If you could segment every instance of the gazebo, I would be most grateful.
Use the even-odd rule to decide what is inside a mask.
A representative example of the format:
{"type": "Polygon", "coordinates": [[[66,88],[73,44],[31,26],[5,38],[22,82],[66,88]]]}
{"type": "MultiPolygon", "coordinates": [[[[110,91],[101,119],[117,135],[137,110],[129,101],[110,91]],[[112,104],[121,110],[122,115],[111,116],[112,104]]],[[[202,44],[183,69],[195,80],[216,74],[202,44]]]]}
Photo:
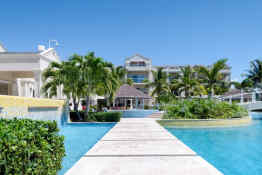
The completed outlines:
{"type": "Polygon", "coordinates": [[[116,93],[115,99],[114,102],[114,106],[117,107],[126,109],[130,108],[129,109],[137,108],[136,109],[140,108],[144,109],[144,100],[146,99],[150,99],[152,98],[141,91],[132,86],[127,85],[129,84],[125,84],[121,86],[116,93]]]}

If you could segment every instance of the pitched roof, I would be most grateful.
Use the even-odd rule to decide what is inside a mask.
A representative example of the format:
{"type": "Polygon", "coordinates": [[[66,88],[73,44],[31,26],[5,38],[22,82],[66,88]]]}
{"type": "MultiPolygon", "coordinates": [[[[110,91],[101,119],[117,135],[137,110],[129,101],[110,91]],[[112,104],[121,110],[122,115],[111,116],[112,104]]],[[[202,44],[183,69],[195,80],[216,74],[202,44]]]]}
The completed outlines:
{"type": "Polygon", "coordinates": [[[39,60],[41,58],[42,58],[44,57],[40,55],[36,52],[3,52],[1,53],[0,54],[0,62],[3,63],[21,62],[19,61],[24,62],[30,62],[34,61],[32,62],[39,60]]]}
{"type": "Polygon", "coordinates": [[[151,59],[145,57],[139,54],[136,54],[132,56],[125,59],[128,60],[133,59],[135,57],[140,57],[141,59],[148,60],[150,61],[151,59]]]}
{"type": "Polygon", "coordinates": [[[128,85],[129,84],[125,84],[121,86],[116,93],[116,98],[138,98],[151,99],[151,97],[145,94],[141,91],[136,89],[136,88],[133,87],[128,85]]]}

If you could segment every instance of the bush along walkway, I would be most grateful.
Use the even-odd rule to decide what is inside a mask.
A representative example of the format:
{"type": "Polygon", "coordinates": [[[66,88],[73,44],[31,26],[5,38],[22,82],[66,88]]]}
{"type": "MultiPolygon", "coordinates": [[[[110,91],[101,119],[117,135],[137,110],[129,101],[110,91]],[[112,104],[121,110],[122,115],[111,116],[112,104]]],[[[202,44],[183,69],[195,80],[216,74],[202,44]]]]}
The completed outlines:
{"type": "Polygon", "coordinates": [[[175,137],[162,127],[152,118],[122,118],[120,122],[113,128],[91,149],[65,174],[68,175],[83,175],[87,174],[98,175],[158,175],[172,175],[177,174],[182,175],[222,175],[219,171],[175,137]]]}

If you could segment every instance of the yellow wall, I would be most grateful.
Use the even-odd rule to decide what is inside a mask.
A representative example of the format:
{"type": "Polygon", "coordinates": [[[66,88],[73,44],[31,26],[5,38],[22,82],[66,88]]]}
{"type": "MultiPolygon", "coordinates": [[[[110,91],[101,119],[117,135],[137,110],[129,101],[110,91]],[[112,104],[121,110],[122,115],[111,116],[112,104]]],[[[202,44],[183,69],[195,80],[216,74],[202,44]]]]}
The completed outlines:
{"type": "Polygon", "coordinates": [[[65,103],[65,101],[63,100],[54,100],[50,99],[32,98],[25,97],[11,96],[4,96],[0,95],[0,107],[4,107],[2,108],[9,107],[45,107],[60,107],[64,105],[65,103]]]}
{"type": "Polygon", "coordinates": [[[13,96],[4,96],[0,95],[0,108],[2,108],[0,111],[0,117],[8,118],[9,117],[24,117],[29,116],[29,111],[27,110],[31,107],[44,108],[57,108],[57,111],[62,111],[63,105],[64,107],[65,101],[63,100],[41,99],[42,98],[32,98],[13,96]]]}

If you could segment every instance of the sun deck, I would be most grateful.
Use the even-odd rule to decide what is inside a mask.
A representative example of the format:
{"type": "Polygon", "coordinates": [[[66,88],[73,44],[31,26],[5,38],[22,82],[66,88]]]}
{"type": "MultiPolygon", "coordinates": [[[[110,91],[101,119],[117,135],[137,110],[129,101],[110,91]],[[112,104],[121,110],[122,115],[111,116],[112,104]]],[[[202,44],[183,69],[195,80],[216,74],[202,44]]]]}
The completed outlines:
{"type": "Polygon", "coordinates": [[[65,174],[68,175],[83,175],[87,174],[98,175],[150,175],[172,175],[176,174],[191,175],[221,175],[222,173],[198,155],[192,150],[166,130],[162,127],[152,118],[124,118],[113,128],[91,149],[65,174]]]}

